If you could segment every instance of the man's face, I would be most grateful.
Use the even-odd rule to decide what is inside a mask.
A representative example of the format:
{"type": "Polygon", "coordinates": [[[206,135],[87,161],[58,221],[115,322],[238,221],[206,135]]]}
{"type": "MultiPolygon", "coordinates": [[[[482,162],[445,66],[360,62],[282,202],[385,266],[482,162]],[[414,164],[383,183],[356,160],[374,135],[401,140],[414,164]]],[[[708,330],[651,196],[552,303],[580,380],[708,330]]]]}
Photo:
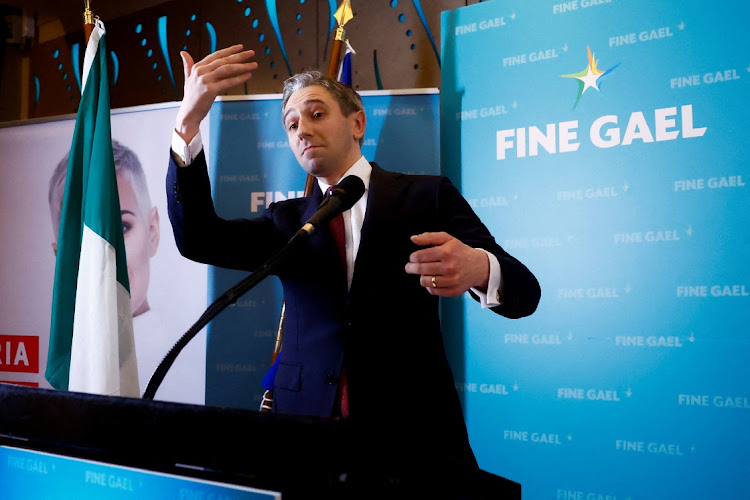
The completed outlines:
{"type": "Polygon", "coordinates": [[[307,173],[323,179],[329,184],[335,184],[341,177],[361,156],[359,140],[365,134],[365,113],[360,111],[344,116],[338,103],[330,92],[322,86],[315,85],[300,89],[291,95],[284,110],[283,122],[288,135],[290,145],[299,163],[307,173]]]}
{"type": "Polygon", "coordinates": [[[117,179],[125,246],[127,257],[128,275],[131,297],[131,307],[134,317],[148,311],[147,292],[150,276],[149,260],[156,252],[159,241],[159,221],[157,209],[153,207],[144,214],[139,204],[133,188],[127,177],[118,174],[117,179]]]}

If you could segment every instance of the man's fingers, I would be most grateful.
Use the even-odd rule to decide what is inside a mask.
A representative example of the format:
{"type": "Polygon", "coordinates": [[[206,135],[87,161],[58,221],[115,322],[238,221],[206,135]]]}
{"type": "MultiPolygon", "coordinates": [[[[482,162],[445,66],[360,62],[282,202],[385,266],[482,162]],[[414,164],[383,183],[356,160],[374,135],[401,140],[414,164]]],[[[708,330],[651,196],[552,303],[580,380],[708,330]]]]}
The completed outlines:
{"type": "Polygon", "coordinates": [[[456,284],[456,278],[450,276],[429,274],[425,274],[420,277],[420,285],[426,288],[437,289],[449,290],[453,288],[456,284]]]}
{"type": "Polygon", "coordinates": [[[248,63],[255,54],[254,50],[246,50],[236,53],[228,54],[223,57],[213,57],[216,53],[211,54],[196,64],[202,71],[202,75],[216,70],[221,67],[234,65],[237,64],[248,63]]]}
{"type": "Polygon", "coordinates": [[[247,72],[230,78],[228,78],[221,80],[220,85],[220,90],[216,93],[220,93],[226,90],[235,86],[243,83],[250,79],[252,75],[250,72],[247,72]]]}
{"type": "Polygon", "coordinates": [[[422,263],[410,262],[405,265],[405,270],[408,274],[419,275],[435,275],[442,274],[441,264],[438,262],[422,263]]]}
{"type": "Polygon", "coordinates": [[[409,262],[420,263],[439,262],[443,260],[443,251],[438,247],[429,247],[413,252],[409,258],[409,262]]]}
{"type": "Polygon", "coordinates": [[[242,44],[238,44],[218,50],[210,54],[201,60],[199,63],[203,65],[209,64],[217,60],[242,52],[244,48],[242,44]]]}
{"type": "Polygon", "coordinates": [[[412,242],[416,244],[421,246],[436,245],[441,245],[449,241],[454,238],[446,232],[425,232],[411,237],[412,242]]]}
{"type": "Polygon", "coordinates": [[[248,69],[232,68],[223,68],[216,72],[212,73],[210,77],[202,77],[203,83],[212,94],[217,95],[235,86],[243,83],[249,80],[252,75],[251,70],[256,68],[255,62],[252,67],[248,69]]]}
{"type": "Polygon", "coordinates": [[[456,277],[441,275],[428,275],[421,275],[420,278],[419,283],[429,294],[444,297],[454,297],[462,294],[465,290],[459,286],[459,283],[456,277]]]}
{"type": "Polygon", "coordinates": [[[405,267],[407,273],[420,276],[419,280],[421,286],[425,287],[430,294],[448,297],[458,296],[473,287],[485,289],[489,275],[489,260],[486,253],[482,250],[472,248],[449,234],[445,232],[425,232],[411,237],[412,242],[424,247],[412,253],[405,267]]]}
{"type": "Polygon", "coordinates": [[[213,83],[236,78],[236,77],[248,75],[258,67],[257,62],[231,63],[226,63],[223,61],[217,61],[211,65],[196,67],[194,71],[196,78],[200,78],[204,85],[208,85],[213,83]]]}

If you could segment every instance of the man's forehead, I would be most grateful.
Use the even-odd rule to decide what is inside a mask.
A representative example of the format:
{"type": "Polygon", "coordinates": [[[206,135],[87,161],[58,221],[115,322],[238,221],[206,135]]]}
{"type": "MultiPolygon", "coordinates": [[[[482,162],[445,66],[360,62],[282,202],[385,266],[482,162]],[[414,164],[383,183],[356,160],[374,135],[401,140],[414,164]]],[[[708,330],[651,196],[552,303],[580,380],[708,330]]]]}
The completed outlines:
{"type": "Polygon", "coordinates": [[[319,85],[313,85],[299,89],[292,93],[287,102],[285,107],[285,111],[312,103],[321,103],[331,105],[335,100],[332,93],[324,87],[319,85]]]}

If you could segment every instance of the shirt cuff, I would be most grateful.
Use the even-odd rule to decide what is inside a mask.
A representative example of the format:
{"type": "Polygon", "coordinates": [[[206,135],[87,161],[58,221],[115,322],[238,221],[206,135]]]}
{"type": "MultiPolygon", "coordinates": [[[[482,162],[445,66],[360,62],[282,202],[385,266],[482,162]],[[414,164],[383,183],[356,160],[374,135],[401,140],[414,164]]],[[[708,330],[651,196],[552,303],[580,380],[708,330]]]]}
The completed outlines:
{"type": "Polygon", "coordinates": [[[203,148],[202,140],[200,130],[188,145],[177,132],[173,131],[171,148],[174,153],[182,162],[184,166],[190,165],[202,150],[203,148]]]}
{"type": "Polygon", "coordinates": [[[487,254],[490,265],[490,270],[488,284],[486,292],[474,288],[470,289],[478,296],[480,304],[483,309],[495,307],[502,304],[501,296],[502,282],[502,277],[499,262],[494,254],[482,249],[487,254]]]}

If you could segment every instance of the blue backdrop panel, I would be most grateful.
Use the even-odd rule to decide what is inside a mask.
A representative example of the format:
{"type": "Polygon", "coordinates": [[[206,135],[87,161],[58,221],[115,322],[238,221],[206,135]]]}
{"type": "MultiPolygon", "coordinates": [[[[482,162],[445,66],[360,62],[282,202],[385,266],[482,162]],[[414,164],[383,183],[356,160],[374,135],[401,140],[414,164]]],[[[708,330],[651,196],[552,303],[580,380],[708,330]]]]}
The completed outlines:
{"type": "Polygon", "coordinates": [[[750,44],[747,33],[747,6],[741,2],[583,0],[538,2],[514,1],[486,2],[442,14],[441,156],[443,171],[454,179],[504,248],[524,261],[540,279],[543,299],[535,316],[517,321],[501,320],[468,304],[447,302],[444,312],[454,335],[452,356],[458,385],[463,395],[471,439],[481,467],[523,483],[525,499],[672,498],[747,498],[750,473],[750,352],[750,227],[747,222],[750,197],[747,128],[749,122],[750,44]]]}
{"type": "MultiPolygon", "coordinates": [[[[211,127],[210,170],[216,209],[220,216],[227,218],[253,217],[258,215],[273,201],[302,196],[306,174],[297,163],[289,147],[286,134],[281,123],[280,95],[261,100],[219,101],[212,108],[210,120],[211,127]]],[[[269,367],[283,297],[278,279],[271,277],[242,297],[209,325],[206,367],[206,404],[258,409],[263,392],[261,381],[269,367]]],[[[437,93],[408,93],[397,95],[372,91],[363,96],[368,121],[363,151],[364,157],[388,170],[419,174],[437,174],[439,170],[438,122],[439,102],[437,93]]],[[[213,300],[248,274],[212,267],[209,272],[209,302],[213,300]]]]}

